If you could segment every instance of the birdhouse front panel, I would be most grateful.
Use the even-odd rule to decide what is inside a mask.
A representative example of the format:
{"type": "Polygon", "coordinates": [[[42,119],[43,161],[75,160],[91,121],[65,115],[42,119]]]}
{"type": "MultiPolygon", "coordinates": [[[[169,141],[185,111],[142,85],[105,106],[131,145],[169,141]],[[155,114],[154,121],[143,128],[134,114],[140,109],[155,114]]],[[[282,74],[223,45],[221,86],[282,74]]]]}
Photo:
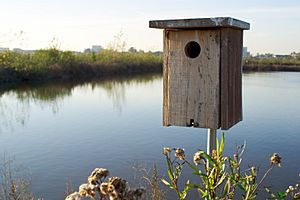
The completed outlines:
{"type": "Polygon", "coordinates": [[[163,77],[164,96],[163,105],[163,125],[168,126],[189,126],[216,129],[220,128],[226,130],[242,120],[242,62],[243,30],[250,29],[250,24],[230,17],[220,17],[216,18],[203,18],[187,19],[165,20],[157,20],[148,22],[150,27],[164,29],[164,54],[163,77]]]}
{"type": "Polygon", "coordinates": [[[220,127],[220,40],[220,29],[202,30],[175,30],[164,30],[164,69],[163,73],[164,85],[164,90],[163,125],[168,126],[172,125],[179,126],[192,126],[197,127],[212,128],[216,129],[220,127]]]}

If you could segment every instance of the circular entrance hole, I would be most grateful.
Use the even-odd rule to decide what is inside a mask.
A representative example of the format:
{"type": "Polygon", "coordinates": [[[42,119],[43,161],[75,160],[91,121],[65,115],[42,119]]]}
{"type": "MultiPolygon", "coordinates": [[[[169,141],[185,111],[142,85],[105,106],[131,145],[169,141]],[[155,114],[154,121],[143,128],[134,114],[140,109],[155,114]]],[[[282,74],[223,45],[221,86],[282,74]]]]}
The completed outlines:
{"type": "Polygon", "coordinates": [[[187,43],[185,47],[185,53],[187,57],[191,58],[195,58],[199,56],[201,49],[200,45],[195,41],[191,41],[187,43]]]}

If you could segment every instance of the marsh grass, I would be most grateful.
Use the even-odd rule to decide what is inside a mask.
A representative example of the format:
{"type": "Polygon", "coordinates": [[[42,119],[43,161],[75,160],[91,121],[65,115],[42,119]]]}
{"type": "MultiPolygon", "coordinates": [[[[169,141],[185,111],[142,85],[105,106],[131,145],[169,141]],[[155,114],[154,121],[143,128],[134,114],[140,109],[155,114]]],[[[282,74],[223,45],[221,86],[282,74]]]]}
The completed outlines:
{"type": "Polygon", "coordinates": [[[0,169],[0,200],[42,200],[42,198],[35,198],[33,194],[30,189],[30,181],[29,177],[24,175],[24,168],[20,166],[18,167],[14,164],[14,160],[6,157],[4,156],[1,162],[0,169]]]}
{"type": "Polygon", "coordinates": [[[266,57],[264,58],[259,58],[251,56],[243,59],[243,71],[300,71],[300,53],[296,53],[294,52],[289,55],[290,56],[284,57],[275,57],[274,58],[272,54],[268,54],[262,55],[266,57]]]}
{"type": "Polygon", "coordinates": [[[155,162],[152,167],[140,165],[135,165],[132,167],[134,171],[134,177],[135,175],[134,182],[135,182],[139,185],[140,185],[146,189],[145,194],[143,198],[145,200],[165,200],[166,198],[166,193],[162,184],[161,179],[162,177],[159,175],[156,164],[155,162]]]}
{"type": "Polygon", "coordinates": [[[0,52],[0,83],[9,82],[36,81],[41,81],[57,79],[73,79],[93,77],[93,78],[98,77],[112,76],[118,74],[128,75],[155,72],[161,72],[162,68],[162,56],[149,52],[121,52],[110,50],[103,50],[98,53],[91,52],[81,53],[76,53],[69,51],[62,51],[54,47],[46,49],[38,50],[31,54],[17,53],[18,52],[6,51],[0,52]]]}

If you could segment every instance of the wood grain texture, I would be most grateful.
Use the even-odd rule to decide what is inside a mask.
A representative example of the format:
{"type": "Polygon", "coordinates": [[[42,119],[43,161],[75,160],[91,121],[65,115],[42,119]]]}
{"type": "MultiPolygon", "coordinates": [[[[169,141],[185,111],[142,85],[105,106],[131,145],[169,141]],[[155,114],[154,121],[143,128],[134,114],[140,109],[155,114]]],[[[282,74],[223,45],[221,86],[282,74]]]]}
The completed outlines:
{"type": "Polygon", "coordinates": [[[164,31],[163,35],[164,34],[163,53],[163,124],[164,126],[168,126],[172,125],[169,123],[169,63],[169,54],[170,48],[169,31],[165,30],[164,31]]]}
{"type": "Polygon", "coordinates": [[[194,125],[198,127],[217,129],[220,127],[220,30],[164,30],[164,63],[163,76],[164,80],[163,119],[163,124],[166,126],[172,125],[181,126],[187,126],[191,125],[191,121],[194,121],[194,125]],[[199,56],[193,59],[186,56],[184,49],[186,44],[191,41],[195,41],[201,45],[201,51],[199,56]]]}
{"type": "Polygon", "coordinates": [[[221,129],[226,130],[242,120],[242,58],[243,36],[243,31],[235,29],[227,28],[222,28],[221,31],[221,69],[220,67],[221,73],[221,129]]]}

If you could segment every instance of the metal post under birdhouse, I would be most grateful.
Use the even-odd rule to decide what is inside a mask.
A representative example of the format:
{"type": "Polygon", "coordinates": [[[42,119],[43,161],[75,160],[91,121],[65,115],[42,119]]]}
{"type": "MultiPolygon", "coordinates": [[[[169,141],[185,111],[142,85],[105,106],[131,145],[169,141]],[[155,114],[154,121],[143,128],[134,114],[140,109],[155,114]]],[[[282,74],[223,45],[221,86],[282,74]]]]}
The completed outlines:
{"type": "Polygon", "coordinates": [[[186,126],[200,128],[208,128],[207,147],[207,153],[211,154],[212,150],[215,149],[216,135],[216,129],[227,130],[242,120],[242,67],[243,30],[249,30],[251,24],[229,17],[220,17],[216,18],[207,18],[164,20],[149,21],[150,28],[155,28],[164,29],[163,70],[163,126],[186,126]]]}

